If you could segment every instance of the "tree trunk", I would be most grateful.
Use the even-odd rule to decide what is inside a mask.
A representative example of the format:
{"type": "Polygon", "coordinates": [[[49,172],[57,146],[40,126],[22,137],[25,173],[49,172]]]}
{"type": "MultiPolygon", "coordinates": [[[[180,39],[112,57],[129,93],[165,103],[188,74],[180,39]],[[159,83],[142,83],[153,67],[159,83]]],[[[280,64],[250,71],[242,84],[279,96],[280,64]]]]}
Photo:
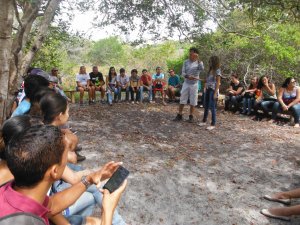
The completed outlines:
{"type": "Polygon", "coordinates": [[[12,36],[12,27],[13,23],[14,9],[13,0],[0,0],[1,9],[0,14],[0,71],[0,86],[1,84],[0,93],[0,124],[2,124],[6,116],[8,98],[9,76],[9,68],[10,62],[12,55],[11,56],[12,36]]]}

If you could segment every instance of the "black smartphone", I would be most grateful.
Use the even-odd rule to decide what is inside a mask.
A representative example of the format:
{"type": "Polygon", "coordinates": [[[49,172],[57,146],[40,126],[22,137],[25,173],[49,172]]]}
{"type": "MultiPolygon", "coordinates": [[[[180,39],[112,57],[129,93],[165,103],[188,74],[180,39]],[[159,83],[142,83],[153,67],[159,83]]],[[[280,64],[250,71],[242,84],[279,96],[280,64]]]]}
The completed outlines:
{"type": "Polygon", "coordinates": [[[118,167],[118,168],[107,182],[103,187],[103,189],[105,189],[109,190],[110,193],[114,192],[115,190],[119,188],[124,181],[128,176],[129,175],[129,171],[123,167],[121,166],[118,167]]]}

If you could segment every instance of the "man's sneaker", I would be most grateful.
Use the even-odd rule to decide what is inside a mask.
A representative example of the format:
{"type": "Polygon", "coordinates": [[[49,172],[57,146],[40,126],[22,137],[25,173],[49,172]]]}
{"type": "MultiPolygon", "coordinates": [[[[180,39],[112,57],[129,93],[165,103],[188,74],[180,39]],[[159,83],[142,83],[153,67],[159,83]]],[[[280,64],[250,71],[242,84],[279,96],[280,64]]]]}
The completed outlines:
{"type": "Polygon", "coordinates": [[[191,123],[194,122],[194,120],[193,115],[189,115],[188,123],[189,122],[191,123]]]}
{"type": "Polygon", "coordinates": [[[173,120],[174,121],[182,121],[182,115],[178,114],[177,115],[173,120]]]}
{"type": "Polygon", "coordinates": [[[85,160],[87,158],[85,156],[81,155],[77,152],[75,152],[77,156],[77,162],[80,162],[85,160]]]}
{"type": "Polygon", "coordinates": [[[134,104],[136,102],[133,101],[130,103],[134,104]]]}
{"type": "Polygon", "coordinates": [[[202,126],[200,127],[205,126],[206,126],[206,122],[202,122],[198,123],[198,126],[202,126]]]}
{"type": "Polygon", "coordinates": [[[167,105],[165,101],[162,102],[162,103],[165,107],[167,105]]]}
{"type": "Polygon", "coordinates": [[[209,126],[205,129],[207,130],[211,130],[215,129],[215,126],[211,126],[213,125],[209,126]]]}

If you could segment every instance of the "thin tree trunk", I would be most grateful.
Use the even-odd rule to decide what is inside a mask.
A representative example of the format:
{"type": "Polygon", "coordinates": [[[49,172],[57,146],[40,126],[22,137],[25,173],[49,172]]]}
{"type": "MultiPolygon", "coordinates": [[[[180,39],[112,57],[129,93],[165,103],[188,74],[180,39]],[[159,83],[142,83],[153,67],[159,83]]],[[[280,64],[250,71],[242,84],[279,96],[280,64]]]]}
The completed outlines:
{"type": "Polygon", "coordinates": [[[1,84],[0,93],[0,123],[2,124],[6,116],[8,98],[9,76],[9,68],[11,57],[12,35],[12,30],[14,10],[13,0],[0,0],[1,9],[0,14],[0,71],[0,86],[1,84]]]}

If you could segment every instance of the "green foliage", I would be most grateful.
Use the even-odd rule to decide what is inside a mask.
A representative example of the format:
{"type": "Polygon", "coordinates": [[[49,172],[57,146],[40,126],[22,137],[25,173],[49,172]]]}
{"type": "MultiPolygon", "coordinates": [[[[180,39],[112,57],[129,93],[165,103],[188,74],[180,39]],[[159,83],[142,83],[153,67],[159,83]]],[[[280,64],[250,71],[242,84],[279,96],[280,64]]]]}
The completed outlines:
{"type": "Polygon", "coordinates": [[[88,54],[88,58],[89,58],[91,63],[97,65],[112,65],[116,63],[120,60],[124,53],[123,46],[119,39],[116,37],[108,37],[110,38],[103,39],[96,42],[92,44],[91,48],[88,54]]]}

